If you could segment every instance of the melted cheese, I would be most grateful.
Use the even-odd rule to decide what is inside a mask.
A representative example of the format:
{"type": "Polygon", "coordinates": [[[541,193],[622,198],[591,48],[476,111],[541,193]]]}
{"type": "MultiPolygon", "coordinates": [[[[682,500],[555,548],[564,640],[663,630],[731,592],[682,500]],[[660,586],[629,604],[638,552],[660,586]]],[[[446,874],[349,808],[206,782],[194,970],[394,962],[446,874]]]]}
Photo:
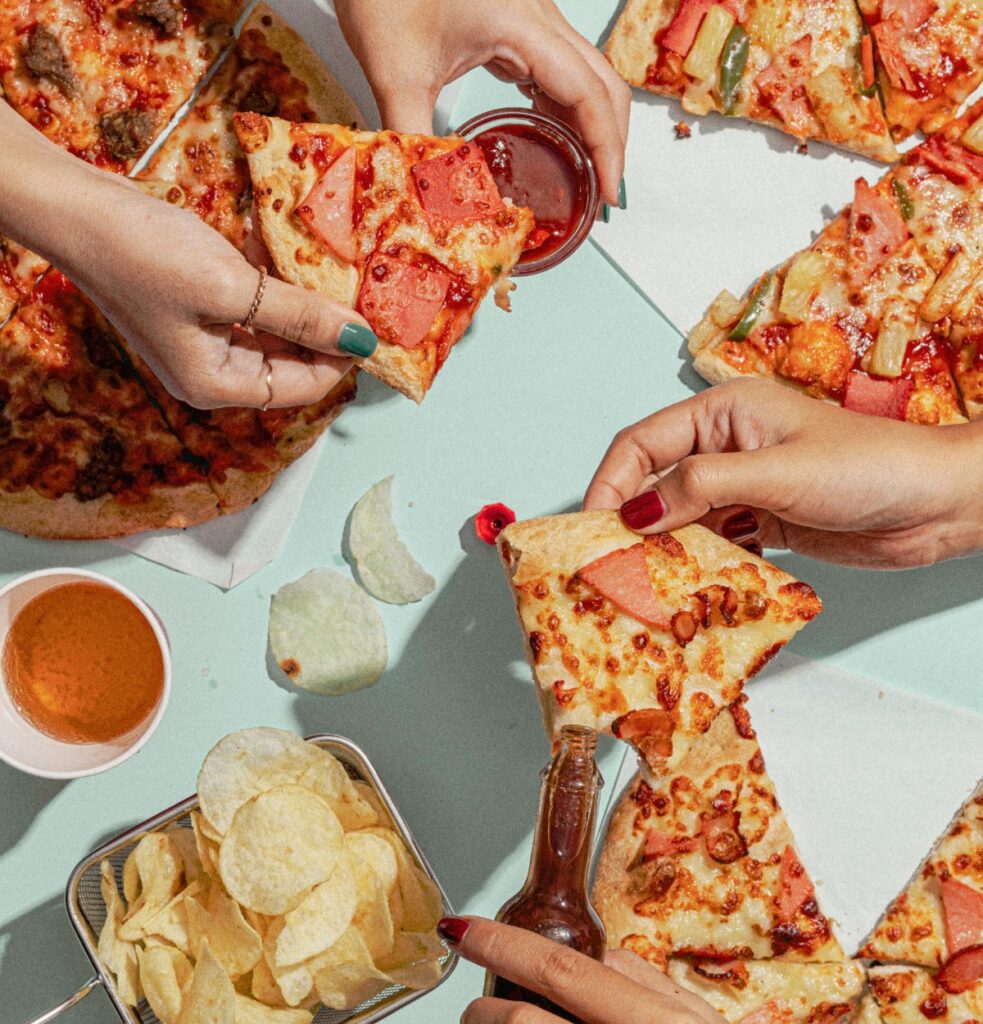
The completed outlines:
{"type": "Polygon", "coordinates": [[[871,989],[879,1007],[883,1024],[962,1024],[983,1020],[983,982],[979,982],[965,992],[958,994],[947,993],[937,986],[933,975],[924,970],[887,967],[872,967],[869,972],[871,989]]]}
{"type": "Polygon", "coordinates": [[[692,962],[672,959],[669,964],[669,975],[676,983],[704,999],[731,1024],[735,1024],[754,1011],[766,1008],[772,1012],[762,1015],[762,1020],[780,1024],[808,1021],[820,1008],[847,1007],[854,1003],[860,995],[864,981],[863,968],[857,962],[801,964],[772,961],[747,961],[740,966],[747,976],[737,984],[727,979],[718,980],[704,976],[692,962]]]}

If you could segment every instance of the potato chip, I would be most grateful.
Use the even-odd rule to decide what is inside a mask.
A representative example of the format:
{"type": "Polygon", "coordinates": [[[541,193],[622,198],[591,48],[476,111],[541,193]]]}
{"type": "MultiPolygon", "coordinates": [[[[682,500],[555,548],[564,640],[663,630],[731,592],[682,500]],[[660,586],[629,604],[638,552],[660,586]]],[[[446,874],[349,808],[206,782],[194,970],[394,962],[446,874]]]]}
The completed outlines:
{"type": "Polygon", "coordinates": [[[240,730],[220,740],[206,756],[198,776],[197,791],[201,809],[207,821],[199,822],[199,828],[205,830],[211,824],[219,840],[226,834],[239,807],[258,794],[278,786],[296,782],[308,767],[319,762],[321,751],[288,731],[265,727],[240,730]]]}
{"type": "Polygon", "coordinates": [[[190,817],[198,855],[203,870],[208,876],[216,877],[218,873],[217,867],[218,853],[218,841],[209,838],[205,831],[206,821],[198,811],[192,811],[190,817]]]}
{"type": "Polygon", "coordinates": [[[198,852],[196,838],[193,830],[185,827],[167,829],[164,833],[168,838],[181,859],[185,883],[190,884],[197,880],[201,874],[203,869],[202,861],[198,852]]]}
{"type": "Polygon", "coordinates": [[[231,981],[218,960],[212,952],[206,939],[203,943],[191,980],[184,997],[179,1024],[235,1024],[235,992],[231,981]]]}
{"type": "Polygon", "coordinates": [[[296,685],[324,695],[340,695],[364,688],[376,682],[386,667],[388,655],[384,625],[375,606],[366,593],[349,579],[327,568],[313,569],[299,580],[282,586],[272,598],[269,623],[270,649],[281,668],[296,685]]]}
{"type": "Polygon", "coordinates": [[[367,864],[353,861],[353,865],[358,893],[358,902],[353,923],[363,935],[373,960],[389,953],[393,948],[396,938],[396,928],[390,905],[380,880],[367,864]]]}
{"type": "Polygon", "coordinates": [[[151,918],[143,925],[141,937],[145,939],[151,936],[159,937],[186,954],[190,954],[192,950],[188,919],[187,902],[202,890],[202,881],[195,881],[176,895],[165,908],[151,918]]]}
{"type": "Polygon", "coordinates": [[[122,875],[124,900],[128,906],[132,905],[140,895],[141,885],[135,847],[130,853],[124,863],[122,875]]]}
{"type": "Polygon", "coordinates": [[[331,947],[349,927],[355,914],[357,901],[355,880],[348,857],[343,855],[338,860],[329,878],[315,888],[291,911],[286,914],[284,926],[277,939],[274,961],[277,966],[289,966],[310,959],[331,947]]]}
{"type": "Polygon", "coordinates": [[[421,990],[431,988],[439,982],[442,974],[442,967],[438,961],[428,960],[410,964],[405,967],[392,969],[386,972],[393,983],[415,990],[421,990]]]}
{"type": "Polygon", "coordinates": [[[339,761],[326,752],[322,752],[324,756],[298,780],[298,784],[315,792],[334,810],[346,831],[367,827],[378,823],[378,816],[374,808],[362,796],[339,761]]]}
{"type": "Polygon", "coordinates": [[[439,961],[448,955],[448,949],[434,933],[401,932],[398,936],[391,952],[382,958],[376,958],[377,967],[387,972],[425,961],[439,961]]]}
{"type": "Polygon", "coordinates": [[[243,906],[267,915],[283,914],[294,908],[308,891],[329,877],[344,847],[344,833],[336,815],[324,801],[306,789],[288,784],[259,794],[238,809],[220,850],[219,869],[221,878],[229,895],[243,906]]]}
{"type": "Polygon", "coordinates": [[[276,951],[279,937],[285,927],[285,918],[278,918],[271,925],[264,940],[264,954],[263,959],[286,1005],[293,1007],[299,1006],[310,994],[314,986],[313,973],[308,964],[294,964],[286,966],[279,966],[276,961],[276,951]]]}
{"type": "Polygon", "coordinates": [[[287,1004],[264,955],[255,965],[251,974],[251,991],[255,999],[269,1006],[280,1007],[286,1007],[287,1004]]]}
{"type": "Polygon", "coordinates": [[[139,895],[130,905],[125,918],[118,930],[120,938],[130,942],[143,937],[145,924],[166,907],[179,891],[183,876],[183,861],[167,835],[153,831],[142,838],[132,854],[134,868],[139,878],[139,895]]]}
{"type": "Polygon", "coordinates": [[[398,881],[398,867],[396,855],[391,844],[380,836],[369,832],[353,832],[345,836],[345,845],[354,858],[366,864],[380,880],[386,897],[391,893],[398,881]]]}
{"type": "Polygon", "coordinates": [[[139,968],[135,944],[119,939],[118,930],[124,915],[125,909],[118,890],[114,871],[108,859],[100,863],[101,879],[101,891],[106,910],[106,918],[98,938],[97,951],[100,961],[114,977],[117,993],[125,1004],[135,1006],[140,999],[139,968]]]}
{"type": "Polygon", "coordinates": [[[204,925],[204,937],[215,956],[232,979],[251,971],[262,955],[263,946],[261,937],[245,919],[239,906],[218,885],[214,885],[209,894],[204,919],[199,918],[204,925]]]}
{"type": "Polygon", "coordinates": [[[401,929],[412,932],[432,932],[443,914],[442,900],[439,891],[430,878],[417,867],[399,836],[389,829],[373,828],[366,831],[384,839],[390,844],[396,856],[398,868],[398,889],[402,902],[401,929]]]}
{"type": "Polygon", "coordinates": [[[294,1008],[274,1008],[265,1005],[237,992],[235,999],[235,1024],[310,1024],[313,1015],[307,1010],[294,1008]]]}
{"type": "Polygon", "coordinates": [[[365,493],[354,506],[350,520],[349,546],[360,582],[371,595],[384,602],[401,605],[418,601],[435,590],[435,580],[413,557],[398,535],[392,515],[391,491],[393,480],[391,476],[376,484],[365,493]]]}
{"type": "Polygon", "coordinates": [[[350,927],[330,951],[317,958],[318,968],[314,977],[314,985],[321,1000],[328,1009],[342,1010],[355,1008],[361,1003],[372,998],[392,984],[389,976],[378,970],[375,966],[363,936],[357,928],[350,927]]]}
{"type": "Polygon", "coordinates": [[[361,780],[357,780],[353,782],[354,789],[362,799],[372,807],[378,818],[378,822],[386,827],[389,827],[390,817],[379,796],[372,786],[366,782],[361,780]]]}
{"type": "Polygon", "coordinates": [[[178,950],[168,947],[151,947],[139,953],[139,976],[145,999],[161,1024],[177,1024],[183,1003],[182,990],[192,976],[193,968],[187,957],[178,950]]]}

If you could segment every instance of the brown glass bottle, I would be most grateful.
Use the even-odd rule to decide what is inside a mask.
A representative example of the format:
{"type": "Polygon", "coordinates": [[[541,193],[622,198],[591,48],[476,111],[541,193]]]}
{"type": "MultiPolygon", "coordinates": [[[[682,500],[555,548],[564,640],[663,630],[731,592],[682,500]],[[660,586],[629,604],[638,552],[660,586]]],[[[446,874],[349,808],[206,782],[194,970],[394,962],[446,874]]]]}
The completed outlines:
{"type": "MultiPolygon", "coordinates": [[[[541,797],[528,877],[522,889],[503,906],[496,917],[498,921],[531,931],[599,960],[606,946],[604,929],[588,898],[587,885],[598,791],[603,783],[594,759],[596,733],[580,726],[563,726],[555,756],[542,774],[541,797]]],[[[523,1001],[548,1010],[566,1020],[578,1020],[567,1011],[501,977],[488,974],[486,993],[500,998],[523,1001]]]]}

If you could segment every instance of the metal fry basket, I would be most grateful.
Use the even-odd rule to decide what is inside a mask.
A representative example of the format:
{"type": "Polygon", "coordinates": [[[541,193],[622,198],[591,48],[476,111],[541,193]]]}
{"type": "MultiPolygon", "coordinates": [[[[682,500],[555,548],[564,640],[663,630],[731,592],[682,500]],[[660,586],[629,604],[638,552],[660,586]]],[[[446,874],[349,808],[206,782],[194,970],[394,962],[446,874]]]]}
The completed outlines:
{"type": "MultiPolygon", "coordinates": [[[[123,1024],[159,1024],[158,1019],[143,999],[134,1009],[120,1000],[111,977],[99,961],[96,950],[98,935],[106,916],[100,882],[100,862],[108,858],[116,871],[117,883],[121,882],[122,868],[127,856],[146,833],[176,825],[190,826],[190,812],[198,807],[197,797],[190,797],[114,838],[85,857],[72,872],[66,890],[66,905],[71,922],[96,974],[65,1001],[27,1024],[47,1024],[98,987],[103,987],[123,1024]]],[[[453,913],[449,900],[377,774],[364,753],[347,739],[332,735],[316,735],[306,739],[337,757],[353,780],[365,782],[372,787],[391,819],[391,823],[406,845],[420,868],[433,880],[441,896],[445,916],[453,913]]],[[[415,991],[394,984],[354,1009],[341,1011],[322,1008],[315,1014],[313,1024],[369,1024],[380,1020],[433,989],[415,991]]],[[[442,984],[455,968],[458,958],[452,953],[441,959],[442,973],[437,985],[442,984]]]]}

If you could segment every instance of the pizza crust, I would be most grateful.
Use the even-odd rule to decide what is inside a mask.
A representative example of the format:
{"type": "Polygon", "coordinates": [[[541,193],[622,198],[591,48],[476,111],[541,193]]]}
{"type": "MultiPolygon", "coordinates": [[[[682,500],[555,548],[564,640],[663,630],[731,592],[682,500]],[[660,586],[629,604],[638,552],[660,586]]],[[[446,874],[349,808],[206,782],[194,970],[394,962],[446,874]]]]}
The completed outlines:
{"type": "Polygon", "coordinates": [[[120,504],[110,493],[92,501],[81,502],[71,493],[55,499],[46,497],[31,488],[18,492],[0,491],[0,529],[44,539],[71,540],[112,539],[154,529],[170,528],[179,529],[209,521],[220,514],[220,507],[215,494],[206,482],[199,482],[181,486],[154,487],[145,501],[132,505],[120,504]]]}
{"type": "Polygon", "coordinates": [[[353,128],[365,128],[365,119],[352,98],[328,70],[299,34],[275,11],[264,3],[259,3],[250,14],[243,26],[242,33],[252,30],[262,33],[268,46],[283,57],[288,72],[308,87],[307,100],[318,121],[347,125],[353,128]]]}

